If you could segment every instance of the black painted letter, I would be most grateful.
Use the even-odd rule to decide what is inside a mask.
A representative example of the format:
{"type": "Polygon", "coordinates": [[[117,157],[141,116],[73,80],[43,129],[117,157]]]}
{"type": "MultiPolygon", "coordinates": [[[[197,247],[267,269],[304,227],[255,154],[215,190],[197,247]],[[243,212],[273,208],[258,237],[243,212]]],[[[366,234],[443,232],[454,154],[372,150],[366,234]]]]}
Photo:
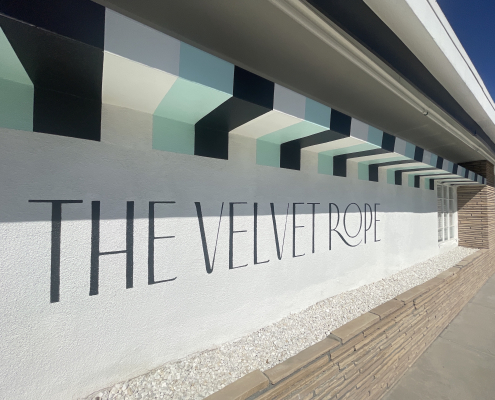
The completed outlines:
{"type": "Polygon", "coordinates": [[[245,202],[230,202],[229,205],[229,223],[230,221],[229,228],[230,226],[229,233],[229,269],[232,269],[246,267],[248,264],[243,265],[235,267],[233,265],[233,239],[234,233],[243,233],[247,232],[246,230],[238,231],[234,231],[234,205],[237,204],[248,204],[245,202]]]}
{"type": "Polygon", "coordinates": [[[175,201],[158,201],[154,202],[149,202],[149,229],[148,262],[148,285],[173,281],[178,277],[157,281],[155,281],[154,271],[154,241],[157,239],[164,239],[175,238],[175,236],[169,236],[155,237],[155,230],[154,219],[155,207],[154,209],[155,204],[175,204],[175,201]]]}
{"type": "Polygon", "coordinates": [[[290,203],[288,203],[287,207],[285,224],[284,228],[284,232],[282,244],[282,247],[280,248],[278,236],[274,206],[274,203],[270,203],[271,212],[274,231],[275,240],[277,255],[278,259],[281,260],[283,255],[283,251],[285,240],[286,229],[288,217],[289,207],[290,203]]]}
{"type": "Polygon", "coordinates": [[[269,261],[270,260],[262,261],[258,261],[258,257],[257,238],[257,227],[258,207],[258,203],[255,202],[254,205],[254,230],[253,228],[254,234],[254,265],[268,263],[269,261]]]}
{"type": "Polygon", "coordinates": [[[377,206],[381,204],[379,203],[375,203],[374,206],[375,221],[374,232],[374,241],[377,242],[381,241],[382,240],[377,240],[377,232],[376,228],[377,222],[381,221],[377,219],[377,206]]]}
{"type": "Polygon", "coordinates": [[[296,226],[296,205],[301,204],[305,204],[303,203],[293,203],[293,255],[294,259],[296,257],[304,256],[306,254],[305,253],[297,255],[296,254],[296,228],[302,228],[305,226],[296,226]]]}
{"type": "Polygon", "coordinates": [[[83,203],[83,200],[29,200],[29,202],[38,203],[52,203],[52,221],[51,244],[51,264],[50,287],[50,303],[59,302],[60,294],[60,254],[61,232],[62,204],[67,203],[83,203]]]}
{"type": "Polygon", "coordinates": [[[210,263],[205,232],[202,213],[201,204],[200,202],[195,202],[195,205],[197,213],[201,237],[204,256],[206,269],[207,273],[209,274],[213,272],[214,265],[217,247],[220,227],[223,212],[224,202],[222,202],[219,220],[216,239],[214,252],[212,262],[210,263]]]}
{"type": "MultiPolygon", "coordinates": [[[[354,238],[358,236],[362,228],[363,224],[363,219],[362,212],[360,208],[357,203],[350,203],[346,208],[344,214],[343,221],[344,229],[346,233],[350,238],[354,238]],[[348,210],[351,205],[355,205],[358,209],[360,217],[360,223],[359,228],[356,234],[352,236],[353,235],[350,235],[347,229],[346,222],[347,214],[348,210]]],[[[360,244],[362,240],[361,240],[355,245],[351,247],[355,247],[360,244]]]]}
{"type": "Polygon", "coordinates": [[[133,288],[133,231],[134,209],[134,201],[127,201],[126,226],[126,250],[104,252],[100,252],[100,201],[92,201],[92,222],[91,245],[91,260],[90,283],[90,289],[89,296],[98,295],[99,277],[99,257],[103,255],[126,254],[126,288],[133,288]]]}
{"type": "Polygon", "coordinates": [[[365,203],[364,208],[364,223],[365,227],[364,234],[364,242],[366,245],[367,241],[366,232],[370,230],[373,223],[373,211],[371,207],[368,203],[365,203]],[[371,216],[370,219],[370,223],[368,227],[367,224],[367,207],[369,207],[369,211],[371,216]]]}
{"type": "Polygon", "coordinates": [[[332,231],[336,232],[346,245],[350,247],[355,247],[358,245],[352,245],[347,242],[344,238],[341,233],[337,231],[337,229],[340,219],[340,213],[337,204],[333,203],[329,203],[329,250],[331,250],[332,240],[332,231]],[[334,228],[332,228],[332,204],[337,210],[337,222],[334,228]]]}
{"type": "Polygon", "coordinates": [[[321,203],[306,203],[312,205],[312,253],[315,253],[315,206],[321,203]]]}

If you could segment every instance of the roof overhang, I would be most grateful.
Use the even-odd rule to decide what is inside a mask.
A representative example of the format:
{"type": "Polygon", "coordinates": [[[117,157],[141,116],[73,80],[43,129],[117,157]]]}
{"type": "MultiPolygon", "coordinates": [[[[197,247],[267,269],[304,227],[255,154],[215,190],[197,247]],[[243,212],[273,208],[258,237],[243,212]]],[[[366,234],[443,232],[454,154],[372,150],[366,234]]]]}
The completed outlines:
{"type": "Polygon", "coordinates": [[[377,0],[364,0],[367,5],[376,13],[428,69],[464,109],[480,126],[487,134],[491,140],[495,140],[495,104],[487,89],[473,64],[439,6],[436,0],[399,0],[392,2],[385,2],[377,0]]]}
{"type": "Polygon", "coordinates": [[[334,108],[455,162],[475,161],[484,158],[495,163],[495,156],[484,143],[478,140],[452,117],[346,32],[306,3],[296,0],[256,0],[245,2],[192,0],[187,2],[175,1],[143,0],[137,3],[131,0],[97,0],[102,4],[168,34],[193,45],[334,108]]]}

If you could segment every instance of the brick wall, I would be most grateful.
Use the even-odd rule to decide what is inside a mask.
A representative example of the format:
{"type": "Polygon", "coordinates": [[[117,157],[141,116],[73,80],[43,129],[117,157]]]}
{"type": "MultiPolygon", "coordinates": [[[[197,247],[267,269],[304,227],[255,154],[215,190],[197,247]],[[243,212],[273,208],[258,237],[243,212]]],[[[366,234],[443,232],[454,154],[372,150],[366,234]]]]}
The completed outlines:
{"type": "Polygon", "coordinates": [[[404,293],[337,329],[328,337],[267,371],[254,371],[210,396],[208,400],[248,400],[295,399],[299,400],[320,399],[379,399],[404,373],[436,338],[495,271],[495,250],[484,249],[477,252],[431,280],[404,293]]]}
{"type": "Polygon", "coordinates": [[[462,246],[476,248],[490,248],[495,246],[495,189],[490,186],[459,186],[457,190],[458,218],[458,229],[459,245],[462,246]]]}
{"type": "Polygon", "coordinates": [[[486,178],[488,186],[495,186],[494,165],[489,162],[485,160],[479,160],[481,161],[476,161],[463,163],[459,164],[459,165],[472,171],[486,178]]]}

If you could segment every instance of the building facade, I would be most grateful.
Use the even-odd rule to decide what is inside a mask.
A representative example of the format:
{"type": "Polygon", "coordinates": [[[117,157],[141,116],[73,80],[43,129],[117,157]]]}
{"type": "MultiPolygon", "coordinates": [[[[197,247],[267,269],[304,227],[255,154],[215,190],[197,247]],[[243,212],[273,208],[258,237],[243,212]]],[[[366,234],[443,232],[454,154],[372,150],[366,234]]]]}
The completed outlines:
{"type": "Polygon", "coordinates": [[[491,250],[495,146],[495,114],[492,100],[435,1],[400,1],[386,5],[379,1],[258,0],[250,2],[215,2],[50,0],[0,3],[0,156],[1,176],[0,229],[2,310],[0,391],[9,399],[74,399],[179,358],[240,337],[331,296],[374,282],[458,245],[491,250]]]}

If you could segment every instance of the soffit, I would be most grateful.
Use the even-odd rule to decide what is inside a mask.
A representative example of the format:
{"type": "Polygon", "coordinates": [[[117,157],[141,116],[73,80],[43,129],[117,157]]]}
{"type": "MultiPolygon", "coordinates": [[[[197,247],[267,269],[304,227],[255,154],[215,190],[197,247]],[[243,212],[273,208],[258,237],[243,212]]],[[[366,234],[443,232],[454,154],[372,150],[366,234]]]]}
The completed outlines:
{"type": "Polygon", "coordinates": [[[364,0],[367,5],[376,13],[429,70],[435,77],[493,140],[495,139],[495,105],[480,76],[442,12],[436,1],[431,0],[411,1],[405,0],[386,3],[376,0],[364,0]]]}
{"type": "MultiPolygon", "coordinates": [[[[240,66],[334,108],[455,162],[473,161],[484,157],[421,113],[313,34],[269,1],[265,0],[236,1],[218,0],[198,0],[178,1],[142,0],[138,2],[130,0],[98,0],[99,3],[240,66]]],[[[391,76],[410,90],[416,90],[366,50],[361,49],[386,69],[391,76]]],[[[424,96],[422,101],[431,109],[443,112],[424,96]]],[[[451,123],[457,124],[452,118],[445,116],[451,123]]]]}

